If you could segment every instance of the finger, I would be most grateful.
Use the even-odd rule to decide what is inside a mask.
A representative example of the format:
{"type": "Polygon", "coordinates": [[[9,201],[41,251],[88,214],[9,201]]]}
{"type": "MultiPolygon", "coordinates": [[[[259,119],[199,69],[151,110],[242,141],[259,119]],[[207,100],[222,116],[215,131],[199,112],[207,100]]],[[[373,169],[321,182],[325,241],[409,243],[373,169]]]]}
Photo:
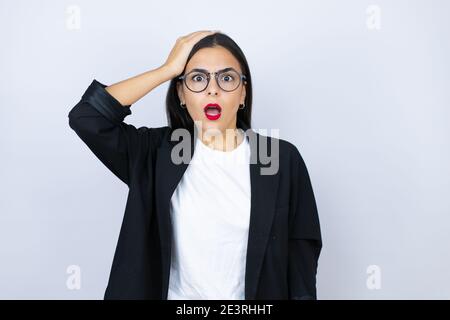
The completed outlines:
{"type": "Polygon", "coordinates": [[[195,32],[187,38],[187,40],[198,39],[196,38],[204,37],[208,35],[213,34],[214,32],[210,30],[201,30],[203,31],[199,31],[195,32]]]}
{"type": "Polygon", "coordinates": [[[203,33],[200,34],[196,35],[195,35],[191,38],[187,40],[189,44],[194,44],[198,42],[202,39],[213,34],[212,32],[207,32],[203,33]]]}
{"type": "Polygon", "coordinates": [[[178,40],[183,40],[188,42],[192,41],[190,40],[197,35],[202,32],[206,32],[204,31],[195,31],[197,32],[193,32],[188,34],[184,36],[179,37],[178,40]]]}
{"type": "Polygon", "coordinates": [[[202,32],[204,32],[207,30],[203,30],[199,31],[196,31],[188,34],[184,36],[181,37],[187,39],[191,38],[196,35],[202,32]]]}

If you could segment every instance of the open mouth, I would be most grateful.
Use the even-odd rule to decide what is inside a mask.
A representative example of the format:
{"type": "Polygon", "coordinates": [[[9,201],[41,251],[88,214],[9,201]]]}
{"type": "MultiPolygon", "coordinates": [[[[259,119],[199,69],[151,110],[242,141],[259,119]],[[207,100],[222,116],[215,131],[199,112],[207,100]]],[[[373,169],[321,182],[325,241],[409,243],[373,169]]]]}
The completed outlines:
{"type": "Polygon", "coordinates": [[[204,112],[206,116],[209,120],[216,120],[220,118],[221,114],[221,109],[220,105],[213,103],[215,104],[210,104],[212,103],[208,104],[204,107],[204,112]]]}

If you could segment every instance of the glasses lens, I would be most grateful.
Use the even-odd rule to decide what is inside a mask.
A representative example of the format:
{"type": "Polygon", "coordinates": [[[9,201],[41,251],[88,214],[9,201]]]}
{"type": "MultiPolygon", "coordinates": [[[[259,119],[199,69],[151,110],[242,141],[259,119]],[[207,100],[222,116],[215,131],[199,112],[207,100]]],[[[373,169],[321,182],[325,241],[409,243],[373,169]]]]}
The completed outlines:
{"type": "Polygon", "coordinates": [[[187,87],[193,91],[201,91],[205,89],[208,83],[207,76],[205,73],[201,72],[192,72],[188,74],[187,73],[186,80],[185,78],[187,87]]]}
{"type": "Polygon", "coordinates": [[[220,73],[219,72],[218,79],[219,85],[222,89],[226,91],[230,91],[234,90],[239,86],[240,82],[240,75],[235,71],[232,70],[220,73]]]}

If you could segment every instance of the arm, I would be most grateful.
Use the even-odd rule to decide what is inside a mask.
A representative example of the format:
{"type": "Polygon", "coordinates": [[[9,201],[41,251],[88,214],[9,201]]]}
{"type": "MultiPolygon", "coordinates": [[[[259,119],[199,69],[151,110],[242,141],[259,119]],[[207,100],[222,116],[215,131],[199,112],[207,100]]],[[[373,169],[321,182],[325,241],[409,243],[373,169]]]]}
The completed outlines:
{"type": "Polygon", "coordinates": [[[154,70],[149,71],[128,79],[114,84],[105,89],[118,101],[123,105],[131,105],[141,98],[155,87],[181,73],[184,69],[186,65],[187,59],[194,45],[203,38],[216,32],[217,31],[200,31],[194,32],[182,37],[178,38],[170,53],[164,64],[160,67],[154,70]]]}
{"type": "Polygon", "coordinates": [[[130,78],[111,85],[105,88],[108,93],[124,106],[132,105],[160,84],[173,78],[176,74],[172,71],[170,67],[166,65],[162,65],[161,67],[151,70],[130,78]]]}
{"type": "Polygon", "coordinates": [[[124,105],[115,98],[113,94],[124,101],[135,101],[136,97],[144,92],[143,90],[151,89],[159,85],[159,81],[170,79],[171,73],[166,69],[162,67],[113,86],[116,93],[111,94],[105,85],[94,79],[83,95],[81,99],[68,113],[69,125],[103,164],[121,180],[129,186],[130,181],[129,168],[131,159],[140,146],[147,147],[142,141],[155,129],[144,127],[137,128],[122,121],[125,117],[131,114],[131,105],[124,105]],[[138,89],[133,89],[134,85],[138,89]]]}
{"type": "Polygon", "coordinates": [[[314,195],[309,175],[305,164],[297,148],[294,153],[293,166],[292,170],[293,174],[290,219],[288,258],[289,299],[308,300],[313,300],[317,299],[316,292],[316,275],[319,256],[321,251],[322,243],[319,219],[314,195]]]}
{"type": "Polygon", "coordinates": [[[174,77],[183,71],[190,53],[195,43],[205,36],[210,35],[212,31],[198,31],[183,37],[178,38],[165,63],[160,67],[114,84],[108,87],[94,79],[80,100],[69,112],[69,125],[86,144],[91,150],[110,170],[126,184],[130,184],[130,176],[129,172],[130,160],[140,147],[148,148],[151,141],[145,142],[156,128],[138,127],[123,122],[125,117],[131,114],[130,106],[160,84],[174,77]]]}

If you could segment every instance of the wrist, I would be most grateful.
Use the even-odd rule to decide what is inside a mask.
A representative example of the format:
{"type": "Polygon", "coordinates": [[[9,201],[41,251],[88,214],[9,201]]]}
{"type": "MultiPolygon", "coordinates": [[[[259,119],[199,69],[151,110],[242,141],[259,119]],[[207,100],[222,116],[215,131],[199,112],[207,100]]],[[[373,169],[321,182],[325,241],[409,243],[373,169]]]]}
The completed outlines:
{"type": "Polygon", "coordinates": [[[177,74],[169,65],[165,65],[165,64],[158,68],[166,77],[169,80],[177,76],[177,74]]]}

